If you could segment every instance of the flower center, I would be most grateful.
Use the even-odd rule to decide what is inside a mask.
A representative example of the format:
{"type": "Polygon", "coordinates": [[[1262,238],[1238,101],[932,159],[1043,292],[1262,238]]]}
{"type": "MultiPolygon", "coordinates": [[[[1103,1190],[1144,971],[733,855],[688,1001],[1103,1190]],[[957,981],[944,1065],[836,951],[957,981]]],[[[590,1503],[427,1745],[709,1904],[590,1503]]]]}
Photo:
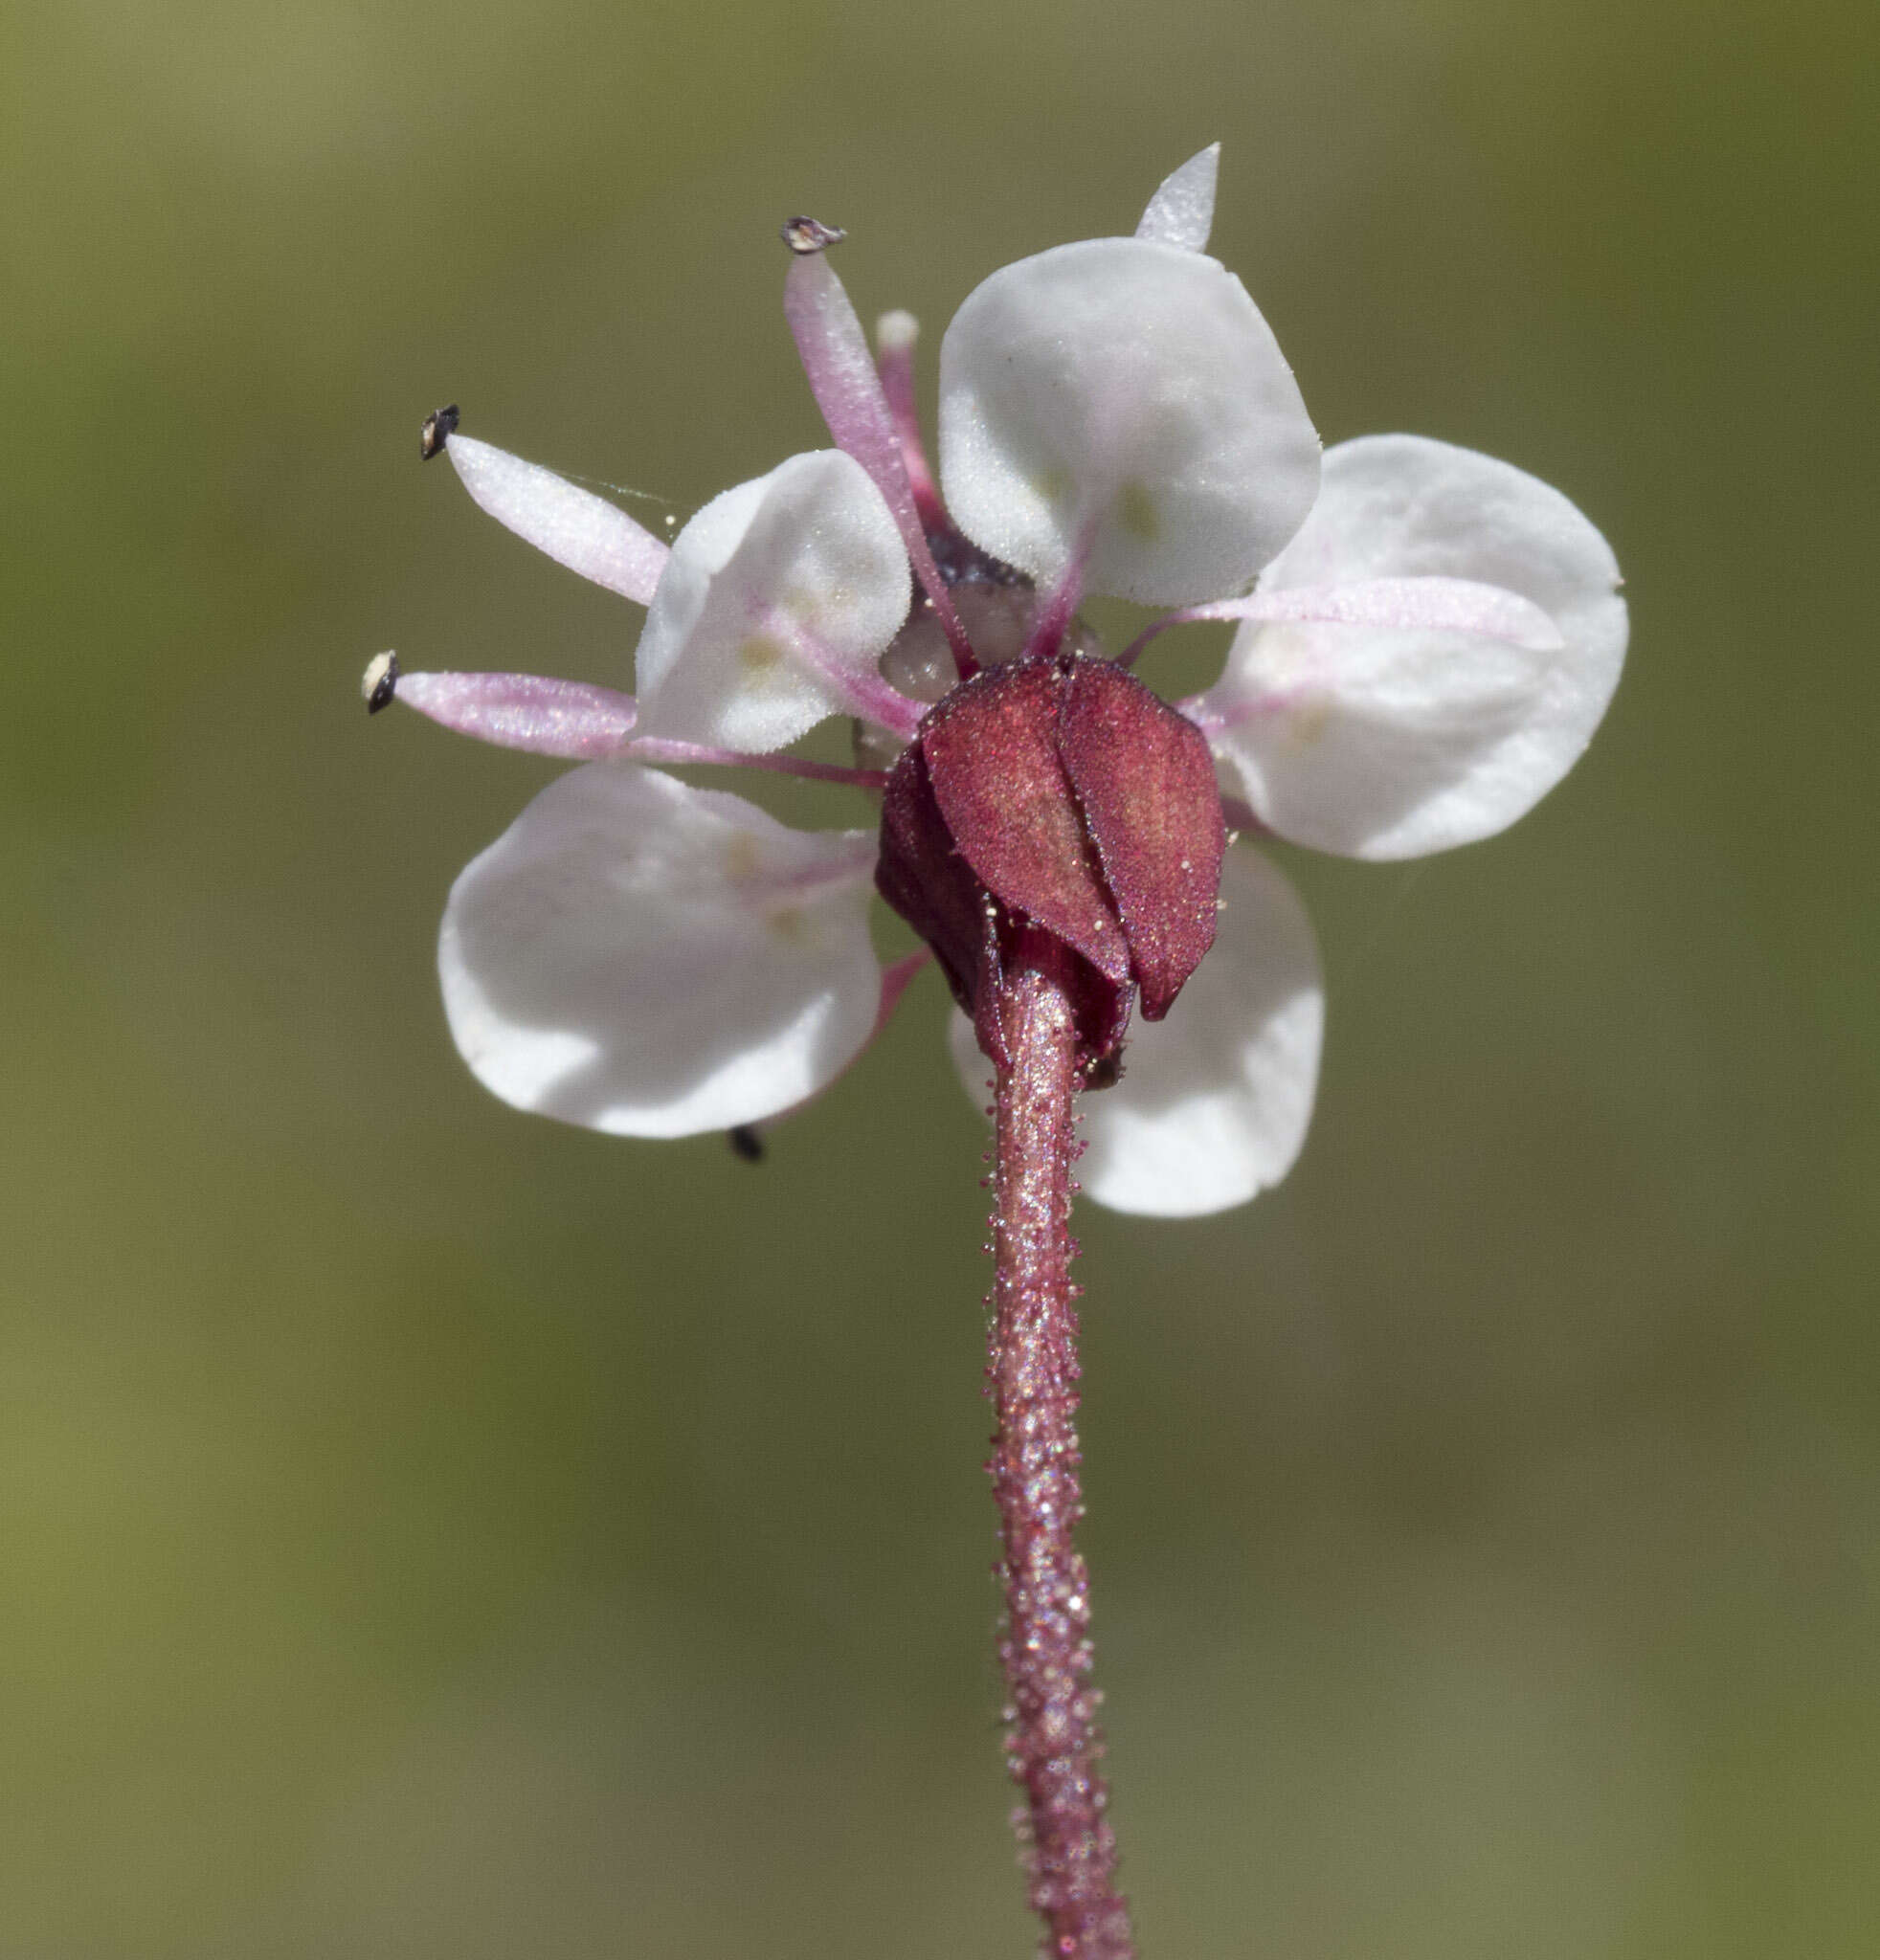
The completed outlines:
{"type": "MultiPolygon", "coordinates": [[[[946,557],[938,560],[974,652],[984,668],[1002,667],[1018,657],[1028,642],[1041,605],[1031,581],[989,560],[955,574],[955,565],[946,557]]],[[[881,677],[903,695],[929,705],[939,702],[958,682],[957,668],[945,634],[929,600],[919,597],[901,632],[880,657],[881,677]]],[[[884,769],[892,768],[906,744],[890,731],[857,720],[853,729],[857,766],[884,769]]],[[[1064,651],[1102,657],[1101,643],[1081,619],[1073,619],[1063,641],[1064,651]]]]}

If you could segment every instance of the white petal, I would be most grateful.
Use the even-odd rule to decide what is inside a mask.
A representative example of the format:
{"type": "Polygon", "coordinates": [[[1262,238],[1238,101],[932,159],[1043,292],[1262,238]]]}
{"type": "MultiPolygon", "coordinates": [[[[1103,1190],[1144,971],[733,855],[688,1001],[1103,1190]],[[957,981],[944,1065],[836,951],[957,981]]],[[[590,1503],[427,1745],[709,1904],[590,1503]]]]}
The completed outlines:
{"type": "Polygon", "coordinates": [[[1203,714],[1226,718],[1211,736],[1241,775],[1251,807],[1275,833],[1313,847],[1378,860],[1421,855],[1492,835],[1519,817],[1563,776],[1590,741],[1618,682],[1628,633],[1617,565],[1604,538],[1564,496],[1507,463],[1425,438],[1390,434],[1345,443],[1327,453],[1322,497],[1300,533],[1262,577],[1261,594],[1374,580],[1456,579],[1503,590],[1545,612],[1561,643],[1550,648],[1537,634],[1492,637],[1489,608],[1478,632],[1325,623],[1249,624],[1237,635],[1221,681],[1202,702],[1203,714]]]}
{"type": "Polygon", "coordinates": [[[446,451],[470,495],[487,513],[565,567],[639,604],[651,601],[667,557],[667,546],[613,504],[548,471],[471,437],[452,434],[446,451]]]}
{"type": "Polygon", "coordinates": [[[1141,239],[1104,239],[1066,245],[1000,270],[972,293],[948,329],[941,350],[940,451],[944,496],[962,528],[984,548],[1049,585],[1065,573],[1088,535],[1087,590],[1158,605],[1219,598],[1242,591],[1303,522],[1318,488],[1319,443],[1273,334],[1238,280],[1215,260],[1178,246],[1141,239]]]}
{"type": "Polygon", "coordinates": [[[759,752],[781,747],[834,712],[894,716],[898,701],[880,679],[877,659],[907,616],[911,588],[908,561],[893,518],[863,468],[843,452],[829,451],[795,456],[766,477],[727,491],[705,506],[679,534],[636,654],[641,734],[759,752]]]}
{"type": "Polygon", "coordinates": [[[590,765],[559,778],[456,880],[443,920],[438,960],[446,1013],[460,1054],[485,1086],[513,1105],[610,1133],[662,1138],[731,1126],[785,1110],[831,1080],[869,1039],[882,992],[867,924],[874,843],[867,833],[795,833],[731,793],[696,790],[658,771],[617,762],[590,765]]]}
{"type": "MultiPolygon", "coordinates": [[[[1124,1074],[1114,1088],[1085,1095],[1080,1103],[1087,1147],[1075,1171],[1087,1196],[1118,1212],[1173,1217],[1206,1214],[1243,1203],[1286,1175],[1302,1147],[1314,1102],[1324,1006],[1316,945],[1302,905],[1285,876],[1258,854],[1243,846],[1227,854],[1217,940],[1163,1023],[1133,1025],[1124,1054],[1124,1074]]],[[[952,1053],[969,1094],[983,1107],[991,1070],[964,1015],[953,1013],[952,1053]]]]}
{"type": "Polygon", "coordinates": [[[1136,229],[1135,236],[1202,253],[1211,234],[1221,145],[1217,142],[1188,160],[1163,181],[1150,202],[1136,229]]]}

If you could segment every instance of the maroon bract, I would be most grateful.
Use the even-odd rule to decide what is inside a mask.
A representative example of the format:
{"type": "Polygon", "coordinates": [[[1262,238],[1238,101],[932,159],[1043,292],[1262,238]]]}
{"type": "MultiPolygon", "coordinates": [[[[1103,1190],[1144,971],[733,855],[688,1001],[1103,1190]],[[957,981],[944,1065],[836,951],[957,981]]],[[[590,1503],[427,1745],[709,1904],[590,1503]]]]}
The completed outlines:
{"type": "Polygon", "coordinates": [[[1069,667],[1059,715],[1059,752],[1084,813],[1127,939],[1144,1018],[1160,1021],[1213,944],[1226,833],[1210,749],[1198,728],[1127,673],[1107,661],[1084,658],[1069,667]]]}
{"type": "Polygon", "coordinates": [[[1119,1053],[1136,990],[1147,1018],[1160,1019],[1212,943],[1225,834],[1208,746],[1197,728],[1117,666],[1078,654],[1033,655],[965,680],[931,709],[892,772],[884,804],[877,888],[934,949],[989,1058],[1003,1062],[1003,1041],[992,1002],[1019,933],[1041,932],[1063,948],[1059,968],[1077,1008],[1079,1058],[1086,1073],[1119,1053]]]}

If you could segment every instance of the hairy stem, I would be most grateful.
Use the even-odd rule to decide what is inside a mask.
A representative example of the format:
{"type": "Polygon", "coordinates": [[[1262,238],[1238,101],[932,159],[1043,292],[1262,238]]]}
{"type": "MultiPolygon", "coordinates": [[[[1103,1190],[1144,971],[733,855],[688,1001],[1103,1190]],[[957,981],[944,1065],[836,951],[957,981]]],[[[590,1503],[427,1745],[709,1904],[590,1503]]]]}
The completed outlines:
{"type": "Polygon", "coordinates": [[[1041,1951],[1056,1960],[1130,1960],[1134,1949],[1125,1903],[1112,1887],[1116,1850],[1098,1766],[1103,1742],[1093,1721],[1087,1574],[1072,1535],[1083,1509],[1075,1419],[1079,1372],[1068,1226],[1077,1058],[1072,1005],[1049,972],[1020,966],[1000,987],[997,1011],[1008,1064],[997,1071],[995,1318],[989,1373],[998,1420],[990,1468],[1001,1515],[1006,1619],[999,1647],[1010,1697],[1008,1748],[1013,1777],[1025,1792],[1025,1812],[1018,1815],[1032,1904],[1049,1930],[1041,1951]]]}

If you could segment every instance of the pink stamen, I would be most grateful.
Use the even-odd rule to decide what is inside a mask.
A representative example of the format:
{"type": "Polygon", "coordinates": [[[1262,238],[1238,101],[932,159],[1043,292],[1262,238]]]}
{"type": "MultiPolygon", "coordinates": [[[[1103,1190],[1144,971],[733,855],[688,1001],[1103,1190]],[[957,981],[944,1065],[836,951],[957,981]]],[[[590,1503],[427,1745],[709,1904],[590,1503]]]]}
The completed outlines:
{"type": "Polygon", "coordinates": [[[468,493],[491,516],[564,566],[641,605],[650,603],[670,553],[668,546],[613,503],[544,468],[456,432],[454,422],[445,441],[450,459],[468,493]]]}
{"type": "Polygon", "coordinates": [[[780,641],[804,669],[832,691],[850,713],[879,724],[905,740],[910,740],[926,711],[926,705],[900,692],[884,679],[860,672],[778,608],[762,606],[752,608],[753,618],[763,631],[780,641]]]}
{"type": "Polygon", "coordinates": [[[1158,618],[1146,628],[1115,657],[1116,664],[1126,670],[1131,670],[1153,639],[1174,625],[1186,622],[1182,613],[1171,613],[1158,618]]]}
{"type": "Polygon", "coordinates": [[[633,696],[580,682],[524,674],[425,672],[399,675],[392,669],[390,695],[449,729],[496,746],[574,761],[592,761],[617,754],[628,745],[638,714],[633,696]]]}
{"type": "Polygon", "coordinates": [[[1084,576],[1097,528],[1093,521],[1083,525],[1070,559],[1055,586],[1036,613],[1023,652],[1025,657],[1056,655],[1081,600],[1084,576]]]}
{"type": "Polygon", "coordinates": [[[1152,622],[1118,657],[1119,664],[1130,668],[1153,639],[1174,625],[1210,621],[1259,621],[1357,626],[1388,631],[1451,632],[1502,640],[1533,652],[1555,651],[1565,645],[1557,627],[1542,609],[1515,592],[1478,582],[1433,575],[1352,581],[1344,584],[1284,588],[1175,610],[1152,622]]]}
{"type": "Polygon", "coordinates": [[[886,968],[883,972],[881,1000],[875,1025],[870,1036],[871,1041],[879,1036],[886,1026],[907,987],[913,979],[932,958],[930,950],[924,947],[903,957],[886,968]]]}
{"type": "Polygon", "coordinates": [[[673,766],[691,765],[734,767],[771,771],[814,780],[837,783],[879,792],[886,788],[886,771],[853,768],[787,755],[745,752],[658,737],[639,737],[629,743],[620,752],[634,761],[673,766]]]}
{"type": "Polygon", "coordinates": [[[795,257],[786,282],[785,311],[812,390],[837,445],[860,462],[881,492],[902,534],[911,563],[944,630],[963,679],[978,665],[929,547],[904,457],[898,429],[858,318],[844,288],[822,255],[795,257]]]}
{"type": "Polygon", "coordinates": [[[884,315],[877,324],[877,368],[890,413],[894,423],[914,502],[926,529],[930,532],[948,526],[950,522],[926,453],[915,396],[914,355],[919,327],[910,313],[897,312],[884,315]]]}
{"type": "Polygon", "coordinates": [[[1221,730],[1296,708],[1311,697],[1306,686],[1267,691],[1234,702],[1224,709],[1212,705],[1205,695],[1190,697],[1175,703],[1177,710],[1211,737],[1221,730]]]}
{"type": "MultiPolygon", "coordinates": [[[[582,762],[620,757],[650,764],[727,766],[765,770],[881,792],[885,787],[887,773],[780,754],[752,753],[658,737],[634,737],[638,706],[633,696],[586,683],[523,674],[427,672],[401,674],[391,671],[386,698],[399,700],[447,729],[504,747],[582,762]]],[[[917,721],[918,704],[905,703],[917,721]]]]}

